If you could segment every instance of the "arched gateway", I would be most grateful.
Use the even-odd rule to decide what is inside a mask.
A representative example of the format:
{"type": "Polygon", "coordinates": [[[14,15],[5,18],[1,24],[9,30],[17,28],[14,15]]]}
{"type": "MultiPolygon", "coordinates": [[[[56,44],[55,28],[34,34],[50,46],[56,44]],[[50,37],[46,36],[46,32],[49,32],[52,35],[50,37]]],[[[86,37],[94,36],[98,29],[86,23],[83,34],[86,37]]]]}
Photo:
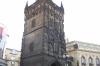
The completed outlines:
{"type": "Polygon", "coordinates": [[[59,63],[61,62],[55,61],[51,64],[49,65],[52,66],[63,66],[59,63]]]}
{"type": "Polygon", "coordinates": [[[54,63],[49,66],[61,66],[56,62],[54,62],[54,63]]]}

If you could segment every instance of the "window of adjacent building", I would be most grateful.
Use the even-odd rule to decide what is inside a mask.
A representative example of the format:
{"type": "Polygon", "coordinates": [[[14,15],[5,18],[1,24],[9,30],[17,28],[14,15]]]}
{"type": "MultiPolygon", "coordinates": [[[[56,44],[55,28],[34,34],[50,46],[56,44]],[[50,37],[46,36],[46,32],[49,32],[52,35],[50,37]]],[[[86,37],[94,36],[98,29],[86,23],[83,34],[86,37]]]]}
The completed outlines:
{"type": "Polygon", "coordinates": [[[93,66],[93,60],[90,56],[89,59],[89,66],[93,66]]]}
{"type": "Polygon", "coordinates": [[[15,60],[15,57],[11,57],[11,60],[15,60]]]}
{"type": "Polygon", "coordinates": [[[35,27],[36,21],[36,19],[32,20],[32,28],[35,27]]]}
{"type": "Polygon", "coordinates": [[[10,48],[10,53],[13,54],[17,54],[17,50],[11,49],[10,48]]]}
{"type": "Polygon", "coordinates": [[[86,60],[84,56],[82,56],[81,59],[81,64],[82,66],[86,66],[86,60]]]}
{"type": "Polygon", "coordinates": [[[100,66],[100,61],[97,57],[96,60],[96,66],[100,66]]]}
{"type": "Polygon", "coordinates": [[[29,48],[31,52],[32,51],[34,50],[34,43],[30,43],[30,44],[29,48]]]}
{"type": "Polygon", "coordinates": [[[11,66],[15,66],[15,62],[12,61],[11,64],[11,66]]]}

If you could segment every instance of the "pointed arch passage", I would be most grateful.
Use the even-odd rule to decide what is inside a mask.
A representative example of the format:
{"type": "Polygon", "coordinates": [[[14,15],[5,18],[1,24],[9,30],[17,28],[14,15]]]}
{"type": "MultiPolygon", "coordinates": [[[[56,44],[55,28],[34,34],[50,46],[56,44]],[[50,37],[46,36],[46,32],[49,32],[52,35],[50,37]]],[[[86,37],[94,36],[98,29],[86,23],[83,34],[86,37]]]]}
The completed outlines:
{"type": "Polygon", "coordinates": [[[61,65],[58,61],[56,61],[54,62],[49,66],[61,66],[61,65]]]}

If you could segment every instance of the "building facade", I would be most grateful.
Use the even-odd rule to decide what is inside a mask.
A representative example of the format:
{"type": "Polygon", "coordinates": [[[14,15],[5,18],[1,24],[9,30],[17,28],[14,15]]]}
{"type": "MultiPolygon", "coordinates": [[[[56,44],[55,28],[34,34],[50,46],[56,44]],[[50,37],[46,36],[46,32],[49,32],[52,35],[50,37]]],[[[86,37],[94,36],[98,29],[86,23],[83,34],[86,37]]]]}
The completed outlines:
{"type": "Polygon", "coordinates": [[[67,49],[66,53],[71,56],[72,56],[74,61],[72,63],[73,66],[100,66],[100,50],[99,52],[100,48],[100,45],[98,45],[90,43],[83,42],[77,41],[71,41],[73,42],[68,42],[66,45],[66,51],[67,49]]]}
{"type": "Polygon", "coordinates": [[[37,1],[32,4],[33,5],[28,6],[28,3],[26,3],[25,12],[24,10],[25,16],[24,33],[23,32],[22,47],[21,62],[21,66],[64,66],[65,64],[65,58],[64,60],[63,55],[66,51],[66,46],[64,38],[64,23],[63,25],[64,19],[64,9],[62,4],[62,2],[60,7],[55,4],[52,0],[35,0],[37,1]]]}
{"type": "Polygon", "coordinates": [[[20,66],[20,56],[21,52],[17,50],[13,49],[6,48],[5,53],[5,59],[7,63],[7,66],[20,66]]]}
{"type": "Polygon", "coordinates": [[[5,50],[7,41],[7,36],[8,38],[7,34],[8,36],[7,32],[7,28],[5,27],[6,26],[1,23],[0,24],[0,66],[7,66],[6,62],[4,58],[5,54],[5,50]]]}
{"type": "Polygon", "coordinates": [[[8,34],[7,33],[7,29],[5,25],[1,23],[0,24],[0,48],[2,53],[2,57],[4,60],[5,55],[5,51],[7,42],[8,34]]]}
{"type": "Polygon", "coordinates": [[[3,58],[2,53],[2,49],[0,47],[0,66],[7,66],[6,62],[3,58]]]}

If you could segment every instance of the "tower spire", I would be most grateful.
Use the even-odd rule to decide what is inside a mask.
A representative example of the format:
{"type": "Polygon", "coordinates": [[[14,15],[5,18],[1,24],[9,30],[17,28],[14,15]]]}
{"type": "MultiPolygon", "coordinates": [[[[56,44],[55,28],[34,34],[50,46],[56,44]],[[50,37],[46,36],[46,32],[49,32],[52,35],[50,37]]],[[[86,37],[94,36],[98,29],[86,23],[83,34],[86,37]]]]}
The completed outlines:
{"type": "Polygon", "coordinates": [[[28,0],[26,3],[25,9],[28,9],[28,0]]]}
{"type": "Polygon", "coordinates": [[[63,7],[62,0],[61,2],[61,6],[60,6],[63,10],[64,8],[63,7]]]}
{"type": "Polygon", "coordinates": [[[64,12],[64,8],[61,0],[61,6],[60,7],[62,11],[63,12],[64,12]]]}

